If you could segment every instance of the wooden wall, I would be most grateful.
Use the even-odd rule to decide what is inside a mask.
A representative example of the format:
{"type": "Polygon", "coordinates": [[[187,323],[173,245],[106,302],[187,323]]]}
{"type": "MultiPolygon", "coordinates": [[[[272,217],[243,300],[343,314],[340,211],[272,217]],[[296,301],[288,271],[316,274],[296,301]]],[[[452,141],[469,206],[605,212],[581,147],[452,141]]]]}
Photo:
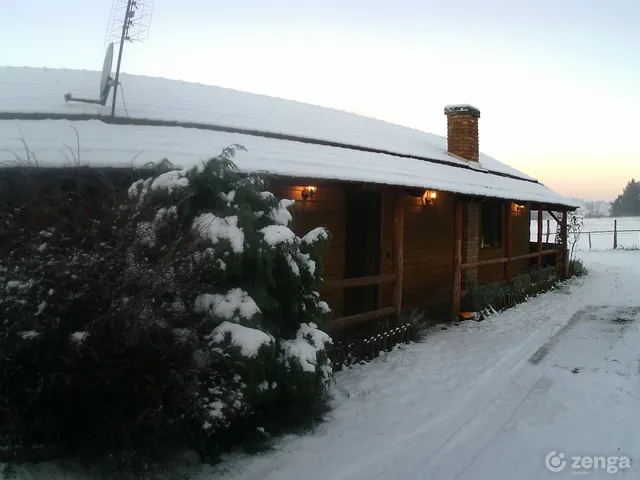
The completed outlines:
{"type": "MultiPolygon", "coordinates": [[[[452,299],[453,270],[454,218],[455,195],[439,192],[434,205],[422,205],[421,198],[404,194],[404,257],[403,312],[415,308],[437,311],[449,312],[452,299]]],[[[291,210],[293,217],[292,228],[299,237],[319,226],[327,227],[331,235],[330,245],[324,255],[325,281],[345,279],[345,249],[346,197],[342,186],[336,183],[319,185],[317,192],[312,198],[302,203],[301,192],[304,187],[300,185],[272,185],[271,190],[280,198],[296,199],[296,204],[291,210]]],[[[393,273],[393,219],[394,197],[399,188],[382,187],[370,187],[381,192],[382,205],[380,274],[393,273]]],[[[523,211],[512,213],[513,231],[512,256],[529,253],[530,209],[528,205],[523,211]]],[[[325,287],[320,292],[323,299],[328,302],[336,318],[343,317],[344,289],[325,287]]],[[[478,271],[478,283],[482,284],[490,282],[503,280],[504,266],[500,265],[480,267],[478,271]]],[[[392,304],[392,284],[382,284],[380,288],[378,309],[392,304]]],[[[504,227],[502,247],[493,249],[480,249],[479,261],[505,256],[504,227]]],[[[529,270],[529,260],[524,260],[512,263],[511,272],[512,278],[529,270]]]]}
{"type": "MultiPolygon", "coordinates": [[[[344,192],[339,184],[325,185],[319,186],[315,195],[303,203],[301,193],[304,186],[276,184],[271,186],[271,191],[279,198],[293,199],[297,202],[290,210],[293,216],[292,229],[298,236],[303,236],[309,231],[320,226],[327,228],[331,235],[330,244],[323,257],[323,263],[325,271],[325,281],[344,279],[345,263],[344,249],[345,245],[345,217],[346,213],[344,192]]],[[[344,297],[342,289],[334,289],[326,287],[320,291],[322,299],[328,302],[336,318],[342,316],[344,297]]]]}
{"type": "MultiPolygon", "coordinates": [[[[512,212],[512,226],[513,230],[512,247],[512,256],[516,256],[530,253],[530,207],[527,206],[519,212],[512,212]]],[[[496,281],[502,281],[504,278],[504,264],[481,267],[478,270],[478,284],[484,284],[496,281]]],[[[497,248],[492,248],[480,249],[478,259],[482,261],[505,256],[505,231],[503,222],[502,246],[497,248]]],[[[522,260],[511,263],[511,278],[529,271],[530,260],[522,260]]]]}
{"type": "Polygon", "coordinates": [[[439,192],[435,204],[423,206],[420,198],[405,196],[404,241],[404,272],[403,295],[403,311],[415,308],[433,308],[438,309],[450,306],[452,297],[454,232],[454,195],[439,192]]]}

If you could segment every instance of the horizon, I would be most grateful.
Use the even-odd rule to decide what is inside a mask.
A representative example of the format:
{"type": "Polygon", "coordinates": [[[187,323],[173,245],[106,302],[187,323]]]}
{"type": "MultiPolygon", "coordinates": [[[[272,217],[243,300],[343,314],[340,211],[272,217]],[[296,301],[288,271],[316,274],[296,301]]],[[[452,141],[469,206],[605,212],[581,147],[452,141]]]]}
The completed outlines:
{"type": "MultiPolygon", "coordinates": [[[[226,87],[338,109],[446,136],[446,119],[443,111],[445,104],[468,103],[480,108],[480,151],[532,176],[564,196],[585,200],[614,200],[630,179],[640,177],[636,152],[640,151],[640,138],[635,133],[635,110],[640,107],[640,33],[634,26],[640,15],[640,5],[630,0],[620,0],[604,5],[591,0],[585,2],[544,0],[534,5],[493,1],[481,7],[468,0],[448,5],[413,5],[407,0],[393,3],[355,1],[348,5],[332,0],[319,5],[300,5],[289,0],[277,0],[266,7],[256,0],[246,0],[214,7],[203,0],[193,0],[187,5],[155,4],[148,41],[126,45],[122,63],[122,73],[155,76],[226,87]]],[[[112,0],[99,0],[90,5],[79,0],[67,0],[63,8],[41,0],[30,0],[11,5],[0,21],[0,42],[14,47],[0,52],[0,65],[100,70],[105,48],[104,36],[112,0]],[[30,43],[14,44],[27,33],[30,43]],[[75,25],[71,30],[59,28],[65,21],[75,25]]]]}

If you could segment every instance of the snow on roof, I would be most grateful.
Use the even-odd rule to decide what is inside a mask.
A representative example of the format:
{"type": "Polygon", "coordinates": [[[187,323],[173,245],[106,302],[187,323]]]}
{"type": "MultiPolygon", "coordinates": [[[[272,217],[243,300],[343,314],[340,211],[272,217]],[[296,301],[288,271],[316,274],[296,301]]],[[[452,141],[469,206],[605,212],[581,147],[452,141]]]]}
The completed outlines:
{"type": "Polygon", "coordinates": [[[56,120],[0,120],[0,163],[10,167],[17,158],[27,159],[24,141],[40,166],[55,165],[72,165],[76,163],[77,138],[80,139],[80,164],[98,167],[111,166],[139,166],[166,158],[176,166],[189,167],[218,154],[232,144],[243,145],[248,151],[238,153],[234,161],[242,171],[267,171],[280,176],[364,182],[435,189],[472,195],[563,205],[573,205],[570,201],[540,184],[463,168],[377,153],[241,134],[177,127],[113,125],[96,120],[80,121],[56,120]]]}
{"type": "MultiPolygon", "coordinates": [[[[468,162],[447,152],[446,138],[406,127],[342,111],[224,88],[161,78],[122,74],[120,78],[125,93],[118,92],[117,115],[162,120],[207,123],[251,130],[267,131],[351,144],[464,165],[468,162]]],[[[95,71],[18,67],[0,67],[0,112],[28,112],[72,114],[110,114],[111,96],[105,107],[85,103],[64,102],[63,94],[71,92],[74,97],[98,98],[100,72],[95,71]]],[[[533,178],[495,160],[488,163],[492,170],[528,179],[533,178]]],[[[480,163],[484,166],[484,159],[493,160],[481,154],[480,163]]]]}
{"type": "MultiPolygon", "coordinates": [[[[120,76],[124,92],[118,92],[117,116],[125,117],[203,123],[247,130],[254,130],[316,139],[426,158],[467,168],[453,168],[416,159],[230,133],[197,130],[175,127],[110,125],[95,120],[70,122],[62,120],[0,120],[5,125],[0,131],[0,162],[16,158],[11,152],[24,152],[23,139],[41,162],[67,162],[76,144],[74,125],[80,134],[81,163],[107,166],[130,161],[138,155],[135,164],[167,158],[175,164],[185,166],[215,155],[224,147],[236,142],[250,149],[236,159],[239,167],[248,171],[254,166],[282,175],[357,181],[435,188],[454,192],[479,194],[527,201],[535,198],[522,198],[523,191],[536,190],[538,200],[567,205],[574,204],[541,185],[485,174],[490,171],[530,180],[534,179],[484,154],[480,154],[480,168],[446,151],[446,138],[359,115],[298,102],[188,82],[124,74],[120,76]],[[512,182],[518,187],[503,187],[512,182]]],[[[74,97],[98,98],[100,72],[76,70],[17,67],[0,67],[0,113],[39,113],[109,115],[111,96],[105,107],[64,101],[63,95],[70,91],[74,97]]]]}

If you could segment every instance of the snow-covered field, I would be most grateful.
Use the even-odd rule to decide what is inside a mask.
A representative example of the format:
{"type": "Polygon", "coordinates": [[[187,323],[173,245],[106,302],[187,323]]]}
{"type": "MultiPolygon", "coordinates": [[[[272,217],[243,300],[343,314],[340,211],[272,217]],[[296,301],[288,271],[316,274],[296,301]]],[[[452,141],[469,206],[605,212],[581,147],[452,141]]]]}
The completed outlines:
{"type": "MultiPolygon", "coordinates": [[[[481,322],[466,322],[444,330],[436,329],[423,342],[402,347],[371,362],[337,373],[334,389],[333,412],[314,432],[300,436],[291,435],[277,441],[274,450],[257,456],[235,454],[219,467],[198,471],[197,480],[219,478],[255,480],[335,480],[378,479],[491,480],[569,478],[578,473],[589,473],[589,478],[638,478],[640,463],[640,438],[637,427],[640,420],[640,301],[636,282],[640,273],[640,251],[607,251],[578,253],[591,271],[587,277],[571,280],[563,287],[481,322]],[[558,452],[550,461],[550,467],[565,465],[560,473],[552,473],[545,465],[545,456],[558,452]]],[[[33,478],[63,478],[44,474],[33,478]]]]}
{"type": "MultiPolygon", "coordinates": [[[[613,248],[613,240],[614,220],[617,220],[618,240],[618,248],[627,248],[640,247],[640,217],[628,217],[618,218],[609,217],[605,218],[585,218],[582,232],[577,243],[576,249],[584,251],[589,250],[589,236],[588,232],[599,232],[604,231],[607,233],[591,233],[591,250],[608,250],[613,248]],[[635,232],[625,232],[622,230],[635,230],[635,232]]],[[[549,219],[550,231],[549,242],[555,242],[556,223],[553,219],[549,219]]],[[[537,241],[537,221],[531,221],[531,241],[537,241]]],[[[546,241],[547,225],[546,218],[543,222],[543,241],[546,241]]]]}

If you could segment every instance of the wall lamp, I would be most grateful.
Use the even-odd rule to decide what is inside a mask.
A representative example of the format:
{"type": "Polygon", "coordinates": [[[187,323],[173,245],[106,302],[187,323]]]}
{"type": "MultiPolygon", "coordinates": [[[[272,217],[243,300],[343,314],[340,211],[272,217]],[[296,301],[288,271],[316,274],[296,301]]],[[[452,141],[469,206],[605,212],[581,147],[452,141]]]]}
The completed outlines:
{"type": "Polygon", "coordinates": [[[317,187],[315,186],[307,186],[302,189],[301,196],[304,202],[305,201],[306,201],[314,196],[317,191],[317,187]]]}
{"type": "Polygon", "coordinates": [[[434,190],[426,190],[422,197],[423,206],[424,205],[433,205],[435,202],[437,198],[437,192],[434,190]]]}
{"type": "Polygon", "coordinates": [[[512,203],[512,212],[519,214],[520,213],[525,210],[525,206],[520,204],[514,203],[512,203]]]}

